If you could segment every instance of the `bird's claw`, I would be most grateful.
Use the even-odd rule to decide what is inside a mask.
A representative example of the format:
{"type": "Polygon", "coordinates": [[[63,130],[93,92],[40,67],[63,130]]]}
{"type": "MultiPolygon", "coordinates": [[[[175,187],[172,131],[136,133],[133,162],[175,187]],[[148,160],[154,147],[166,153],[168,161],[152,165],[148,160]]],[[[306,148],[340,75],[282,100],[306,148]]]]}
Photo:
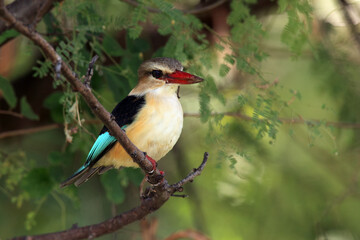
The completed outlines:
{"type": "Polygon", "coordinates": [[[149,172],[146,174],[150,175],[154,173],[157,167],[157,162],[153,159],[150,157],[145,153],[147,159],[152,163],[153,167],[153,169],[149,172]]]}
{"type": "Polygon", "coordinates": [[[157,167],[157,162],[149,156],[144,152],[145,155],[148,160],[152,163],[153,167],[153,169],[146,174],[146,180],[151,184],[155,186],[159,185],[160,184],[164,181],[165,172],[164,171],[160,171],[159,170],[160,174],[159,176],[156,176],[155,183],[156,181],[155,185],[151,180],[150,182],[149,176],[153,174],[156,171],[157,167]]]}

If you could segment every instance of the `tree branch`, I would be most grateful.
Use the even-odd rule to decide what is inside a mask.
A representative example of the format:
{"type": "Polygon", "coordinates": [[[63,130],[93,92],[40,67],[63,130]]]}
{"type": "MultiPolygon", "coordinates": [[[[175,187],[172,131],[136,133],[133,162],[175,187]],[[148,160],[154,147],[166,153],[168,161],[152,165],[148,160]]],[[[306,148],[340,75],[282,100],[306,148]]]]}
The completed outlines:
{"type": "Polygon", "coordinates": [[[190,230],[185,230],[177,232],[173,234],[172,234],[165,239],[163,240],[173,240],[182,239],[187,238],[185,239],[202,240],[210,240],[210,238],[209,238],[203,234],[197,231],[196,231],[189,229],[190,230]]]}
{"type": "MultiPolygon", "coordinates": [[[[52,130],[58,128],[62,128],[65,126],[62,124],[47,124],[49,125],[45,125],[37,127],[30,128],[20,129],[9,131],[1,132],[0,135],[0,139],[11,137],[20,136],[40,132],[52,130]]],[[[88,124],[86,125],[93,124],[99,124],[103,123],[99,120],[95,119],[89,119],[91,120],[86,120],[84,124],[88,124]]]]}
{"type": "Polygon", "coordinates": [[[84,80],[85,87],[86,85],[88,88],[92,88],[91,87],[90,85],[93,74],[93,68],[95,63],[99,57],[100,56],[95,55],[92,59],[89,64],[88,70],[84,80]]]}
{"type": "MultiPolygon", "coordinates": [[[[153,169],[151,162],[145,157],[144,153],[137,148],[128,138],[111,116],[111,115],[100,103],[92,93],[91,90],[78,79],[67,64],[63,61],[61,61],[61,57],[56,52],[52,46],[39,34],[16,19],[6,8],[3,0],[0,0],[0,17],[6,21],[19,32],[27,37],[42,49],[48,59],[49,58],[55,66],[57,62],[61,62],[61,71],[68,82],[72,85],[73,89],[80,93],[93,112],[104,124],[109,130],[112,135],[116,138],[126,151],[140,167],[143,170],[148,173],[153,169]]],[[[157,169],[153,174],[148,177],[151,182],[156,182],[161,175],[159,170],[157,169]]]]}
{"type": "Polygon", "coordinates": [[[145,197],[139,206],[112,218],[100,223],[81,227],[72,228],[65,231],[39,235],[18,237],[11,239],[14,240],[63,240],[61,239],[74,240],[88,238],[94,238],[106,234],[111,233],[135,221],[139,220],[160,208],[171,196],[174,193],[182,186],[189,181],[193,181],[196,176],[200,175],[205,166],[208,159],[208,153],[205,153],[203,161],[199,167],[195,169],[185,178],[177,183],[170,186],[168,185],[165,179],[163,184],[153,187],[153,191],[149,191],[149,195],[145,197]]]}
{"type": "MultiPolygon", "coordinates": [[[[209,1],[210,3],[206,5],[205,5],[201,3],[197,6],[195,8],[191,9],[179,10],[181,11],[185,14],[195,14],[195,15],[204,13],[209,11],[223,4],[229,0],[217,0],[213,1],[209,1]]],[[[139,4],[137,1],[133,0],[122,0],[125,2],[133,6],[137,7],[139,4]]],[[[154,13],[158,13],[162,11],[160,10],[155,8],[147,7],[146,9],[150,12],[154,13]]]]}
{"type": "Polygon", "coordinates": [[[205,152],[204,155],[203,160],[201,164],[198,168],[193,169],[193,172],[189,173],[188,176],[183,179],[177,183],[174,184],[169,187],[174,190],[172,191],[175,192],[179,189],[185,184],[194,180],[196,176],[200,175],[204,168],[208,159],[208,155],[209,156],[207,152],[205,152]]]}
{"type": "Polygon", "coordinates": [[[349,5],[347,1],[345,0],[338,0],[338,1],[342,7],[344,17],[350,29],[351,34],[352,34],[359,51],[360,51],[360,35],[357,30],[356,26],[350,14],[349,9],[349,5]]]}
{"type": "Polygon", "coordinates": [[[3,115],[7,115],[20,118],[24,118],[24,116],[22,114],[15,112],[7,110],[0,110],[0,115],[3,114],[3,115]]]}
{"type": "Polygon", "coordinates": [[[38,127],[31,128],[25,129],[21,129],[12,131],[8,131],[0,133],[0,139],[22,135],[32,134],[33,133],[45,131],[52,130],[60,127],[62,125],[58,124],[48,124],[50,125],[46,125],[38,127]]]}
{"type": "MultiPolygon", "coordinates": [[[[30,39],[41,48],[44,53],[53,63],[57,71],[61,70],[67,81],[72,85],[73,89],[80,93],[93,112],[105,125],[126,151],[144,172],[149,173],[153,168],[152,163],[145,157],[144,153],[137,148],[128,138],[118,125],[110,113],[103,107],[92,93],[90,88],[79,80],[75,75],[70,68],[61,58],[50,44],[39,34],[16,19],[7,9],[4,4],[4,0],[0,0],[0,17],[4,20],[19,32],[30,39]]],[[[70,239],[75,239],[92,238],[113,232],[130,223],[140,219],[161,207],[181,186],[187,182],[191,181],[202,172],[209,155],[205,153],[203,162],[198,169],[196,169],[183,180],[176,184],[170,186],[157,168],[148,178],[150,182],[158,184],[152,186],[153,191],[148,191],[148,195],[143,198],[141,205],[117,216],[101,223],[78,228],[74,228],[60,232],[41,235],[16,238],[14,239],[70,239]]]]}
{"type": "MultiPolygon", "coordinates": [[[[25,0],[17,0],[12,3],[6,6],[7,10],[20,21],[24,24],[35,28],[36,24],[40,21],[45,14],[51,10],[56,2],[60,2],[64,0],[31,0],[33,1],[25,0]]],[[[4,32],[12,27],[12,25],[6,21],[0,21],[0,36],[4,32]]],[[[5,42],[1,43],[4,44],[5,42]]],[[[12,38],[8,39],[9,40],[12,38]]]]}
{"type": "MultiPolygon", "coordinates": [[[[317,120],[316,119],[312,120],[308,120],[301,118],[278,118],[278,120],[282,122],[284,124],[299,124],[314,125],[318,125],[324,123],[325,126],[330,126],[338,128],[360,128],[360,123],[342,122],[327,121],[317,120]]],[[[247,121],[251,121],[254,119],[253,118],[247,115],[241,113],[233,112],[225,112],[223,113],[211,113],[211,116],[217,116],[221,115],[225,116],[229,116],[242,119],[247,121]]],[[[201,114],[197,113],[184,113],[184,117],[194,117],[199,118],[201,114]]]]}
{"type": "MultiPolygon", "coordinates": [[[[326,126],[330,126],[338,128],[343,128],[356,129],[360,128],[360,123],[341,122],[327,121],[323,121],[315,119],[313,120],[307,120],[300,118],[288,119],[290,118],[278,118],[284,124],[302,124],[311,125],[324,123],[326,126]]],[[[51,124],[38,127],[8,131],[0,133],[0,139],[4,138],[24,135],[39,132],[51,130],[57,128],[64,126],[60,124],[51,124]]],[[[216,116],[221,115],[233,117],[241,119],[248,121],[252,121],[251,117],[241,113],[233,112],[227,112],[223,113],[211,113],[211,116],[216,116]]],[[[197,113],[184,113],[184,117],[194,117],[199,118],[201,114],[197,113]]],[[[98,120],[93,120],[89,119],[91,120],[86,120],[85,124],[101,124],[102,122],[98,120]]],[[[18,116],[18,113],[4,111],[8,113],[4,113],[2,114],[14,115],[18,116]]],[[[1,114],[3,110],[0,110],[0,114],[1,114]]],[[[19,117],[23,117],[19,113],[19,117]]]]}

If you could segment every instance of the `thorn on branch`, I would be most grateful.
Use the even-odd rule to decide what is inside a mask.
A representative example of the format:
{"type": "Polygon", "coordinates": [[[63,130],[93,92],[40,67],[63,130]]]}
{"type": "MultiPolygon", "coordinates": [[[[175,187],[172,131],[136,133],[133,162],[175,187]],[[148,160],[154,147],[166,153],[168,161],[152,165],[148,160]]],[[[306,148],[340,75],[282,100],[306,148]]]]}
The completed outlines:
{"type": "Polygon", "coordinates": [[[95,55],[90,62],[88,68],[87,73],[84,80],[84,85],[88,88],[90,89],[91,87],[90,88],[91,81],[93,74],[93,70],[95,62],[96,62],[99,57],[98,55],[95,55]]]}
{"type": "Polygon", "coordinates": [[[204,155],[203,160],[199,167],[194,169],[193,170],[189,175],[177,183],[173,184],[174,185],[169,186],[169,188],[172,192],[172,194],[178,191],[178,192],[182,192],[183,190],[182,186],[187,183],[189,182],[193,182],[194,178],[200,175],[204,168],[207,162],[209,156],[208,152],[205,152],[204,155]]]}
{"type": "Polygon", "coordinates": [[[110,119],[111,121],[115,121],[116,119],[116,117],[112,114],[110,114],[110,119]]]}
{"type": "Polygon", "coordinates": [[[76,223],[74,223],[70,229],[74,229],[78,228],[78,224],[76,223]]]}
{"type": "Polygon", "coordinates": [[[132,158],[136,158],[137,157],[137,153],[135,151],[130,154],[130,155],[132,158]]]}
{"type": "Polygon", "coordinates": [[[164,175],[163,174],[153,175],[155,172],[155,171],[153,172],[147,176],[147,182],[151,184],[151,185],[156,187],[157,186],[158,186],[163,183],[164,179],[164,175]]]}
{"type": "Polygon", "coordinates": [[[140,196],[142,200],[149,199],[147,198],[152,198],[156,192],[156,190],[152,187],[147,187],[143,193],[140,195],[142,196],[140,196]]]}
{"type": "MultiPolygon", "coordinates": [[[[98,101],[95,96],[91,93],[90,84],[93,71],[93,67],[98,57],[96,55],[90,63],[88,71],[85,77],[85,83],[81,82],[77,76],[65,62],[61,62],[61,68],[59,67],[60,63],[58,63],[59,57],[55,50],[41,35],[25,26],[22,22],[17,20],[6,8],[4,4],[4,0],[0,0],[0,18],[13,25],[16,30],[31,40],[43,50],[45,54],[55,65],[55,71],[61,72],[66,80],[71,84],[73,88],[81,94],[96,116],[102,120],[108,128],[111,134],[116,133],[117,139],[128,153],[132,156],[134,161],[145,171],[151,169],[152,165],[135,145],[134,146],[115,122],[108,122],[109,114],[98,101]]],[[[113,232],[135,221],[143,218],[147,215],[161,207],[177,189],[181,188],[185,184],[200,174],[204,167],[207,160],[207,153],[205,153],[203,162],[195,172],[191,172],[188,176],[175,185],[170,186],[164,178],[162,173],[157,169],[153,176],[158,176],[162,179],[158,186],[151,186],[151,190],[149,193],[151,197],[142,201],[141,205],[110,219],[106,220],[99,224],[90,225],[53,233],[31,236],[21,237],[16,239],[36,239],[40,240],[51,239],[77,239],[92,238],[113,232]]],[[[59,127],[56,124],[55,128],[59,127]]]]}
{"type": "Polygon", "coordinates": [[[350,31],[354,39],[359,51],[360,51],[360,35],[356,26],[356,24],[352,16],[351,15],[351,10],[349,7],[349,2],[348,4],[347,0],[338,0],[338,1],[342,7],[342,11],[345,19],[350,29],[350,31]]]}
{"type": "Polygon", "coordinates": [[[60,57],[59,57],[55,64],[55,76],[56,80],[59,80],[61,76],[61,69],[62,61],[60,57]]]}
{"type": "Polygon", "coordinates": [[[173,194],[170,196],[175,197],[185,198],[189,197],[189,195],[183,194],[173,194]]]}

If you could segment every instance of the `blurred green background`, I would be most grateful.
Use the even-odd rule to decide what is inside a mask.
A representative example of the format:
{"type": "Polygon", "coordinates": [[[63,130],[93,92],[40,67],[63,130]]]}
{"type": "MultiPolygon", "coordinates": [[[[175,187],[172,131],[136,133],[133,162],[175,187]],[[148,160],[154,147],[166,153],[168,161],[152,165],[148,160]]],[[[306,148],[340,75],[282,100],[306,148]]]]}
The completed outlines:
{"type": "MultiPolygon", "coordinates": [[[[160,209],[146,218],[154,226],[155,234],[150,234],[138,221],[100,239],[164,239],[179,231],[192,229],[211,239],[287,239],[345,240],[360,239],[359,173],[360,169],[360,107],[360,42],[354,41],[354,34],[359,34],[360,11],[358,1],[350,2],[347,8],[343,9],[340,1],[331,0],[298,1],[288,0],[268,1],[264,0],[220,1],[128,1],[110,0],[106,1],[70,0],[57,3],[36,26],[37,31],[44,35],[79,76],[84,75],[91,57],[96,53],[100,56],[92,82],[93,92],[109,111],[136,85],[136,71],[141,62],[155,56],[174,57],[183,63],[186,71],[205,78],[205,82],[198,86],[181,87],[180,96],[185,115],[183,132],[179,141],[171,152],[159,162],[159,168],[165,171],[167,180],[172,183],[182,179],[193,168],[199,165],[206,150],[210,155],[208,164],[201,176],[183,189],[188,198],[172,198],[160,209]],[[343,19],[346,12],[350,14],[352,23],[343,19]],[[350,30],[351,23],[355,30],[350,30]]],[[[92,144],[102,125],[94,116],[78,94],[61,78],[56,80],[52,65],[29,40],[12,30],[6,30],[0,36],[0,239],[58,231],[70,228],[74,224],[81,226],[100,222],[139,205],[139,185],[144,175],[137,169],[112,170],[101,176],[96,176],[78,188],[71,186],[62,190],[58,187],[60,182],[68,177],[83,163],[92,144]]]]}

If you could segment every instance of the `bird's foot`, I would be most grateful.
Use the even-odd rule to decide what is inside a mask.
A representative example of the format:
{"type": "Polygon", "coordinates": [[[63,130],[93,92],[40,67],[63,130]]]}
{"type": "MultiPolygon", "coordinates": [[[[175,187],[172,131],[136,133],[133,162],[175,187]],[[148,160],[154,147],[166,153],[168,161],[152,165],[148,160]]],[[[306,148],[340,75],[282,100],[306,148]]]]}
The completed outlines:
{"type": "Polygon", "coordinates": [[[151,184],[153,186],[157,186],[163,183],[164,181],[164,177],[165,175],[164,171],[160,171],[160,174],[162,175],[158,175],[154,178],[156,179],[151,181],[149,177],[151,176],[147,174],[146,173],[146,178],[147,182],[151,184]]]}
{"type": "Polygon", "coordinates": [[[153,174],[157,168],[157,162],[145,153],[146,158],[152,163],[153,167],[153,169],[149,172],[146,174],[146,180],[150,183],[156,186],[157,185],[158,185],[164,181],[165,172],[163,171],[158,171],[160,172],[160,176],[158,176],[158,178],[156,180],[157,183],[155,185],[154,183],[150,181],[149,176],[153,174]]]}
{"type": "Polygon", "coordinates": [[[157,162],[145,153],[147,159],[152,163],[153,167],[153,168],[150,172],[146,173],[149,175],[153,174],[157,167],[157,162]]]}

